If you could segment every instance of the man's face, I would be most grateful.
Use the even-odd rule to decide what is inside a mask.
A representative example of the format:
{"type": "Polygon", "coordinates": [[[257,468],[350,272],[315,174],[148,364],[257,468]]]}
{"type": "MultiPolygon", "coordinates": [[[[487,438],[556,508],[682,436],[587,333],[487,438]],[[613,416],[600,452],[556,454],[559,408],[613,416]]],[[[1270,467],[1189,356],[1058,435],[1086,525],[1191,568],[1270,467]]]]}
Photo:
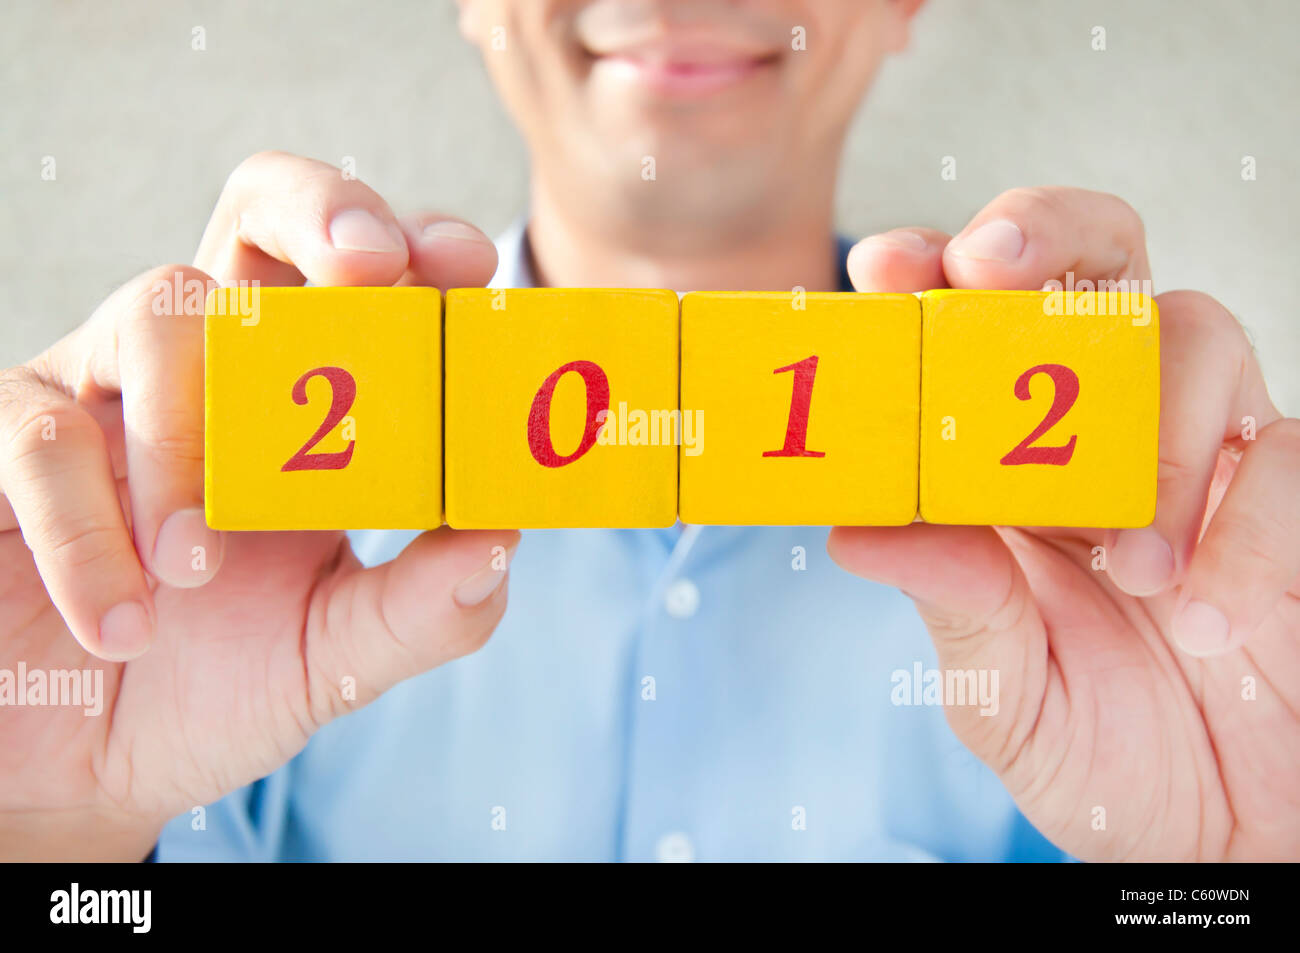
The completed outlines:
{"type": "Polygon", "coordinates": [[[604,220],[687,226],[713,235],[738,233],[789,213],[806,194],[809,177],[833,178],[842,138],[860,100],[886,53],[904,46],[908,19],[920,0],[461,0],[461,29],[482,51],[489,71],[527,141],[539,178],[567,194],[556,198],[604,220]]]}

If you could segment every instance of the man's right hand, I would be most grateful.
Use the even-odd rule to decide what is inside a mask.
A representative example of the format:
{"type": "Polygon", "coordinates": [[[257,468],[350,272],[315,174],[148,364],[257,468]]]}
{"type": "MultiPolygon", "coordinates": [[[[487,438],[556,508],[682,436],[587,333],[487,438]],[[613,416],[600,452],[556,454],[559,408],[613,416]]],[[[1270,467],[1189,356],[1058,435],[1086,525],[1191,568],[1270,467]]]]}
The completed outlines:
{"type": "Polygon", "coordinates": [[[102,713],[88,717],[81,707],[0,707],[0,856],[9,859],[143,859],[167,819],[213,800],[275,770],[300,750],[315,730],[401,681],[481,647],[502,616],[507,598],[502,553],[512,554],[519,535],[512,531],[457,532],[444,528],[423,534],[388,564],[363,570],[342,532],[218,533],[206,528],[203,512],[203,318],[201,313],[154,314],[157,282],[257,280],[264,284],[477,286],[491,278],[497,258],[490,240],[468,225],[432,213],[399,219],[375,192],[324,163],[272,152],[249,158],[229,179],[203,237],[194,267],[167,266],[143,274],[114,292],[85,324],[28,364],[0,373],[0,671],[104,670],[102,713]]]}

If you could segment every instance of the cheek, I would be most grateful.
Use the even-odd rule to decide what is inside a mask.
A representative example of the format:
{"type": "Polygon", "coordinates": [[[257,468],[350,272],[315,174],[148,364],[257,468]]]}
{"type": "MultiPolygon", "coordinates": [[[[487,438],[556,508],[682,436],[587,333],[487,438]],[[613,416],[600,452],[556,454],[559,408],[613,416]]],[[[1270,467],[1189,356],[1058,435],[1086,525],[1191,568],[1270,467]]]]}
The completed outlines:
{"type": "Polygon", "coordinates": [[[476,38],[482,52],[485,65],[499,93],[521,127],[531,128],[544,116],[553,121],[557,112],[563,109],[565,100],[572,99],[583,66],[581,52],[573,38],[572,21],[579,3],[574,0],[495,0],[484,3],[485,15],[478,21],[481,31],[476,38]]]}
{"type": "Polygon", "coordinates": [[[819,114],[849,112],[854,110],[884,58],[887,23],[887,4],[873,0],[811,0],[805,6],[802,14],[807,25],[807,50],[791,52],[792,79],[802,94],[800,98],[819,114]]]}

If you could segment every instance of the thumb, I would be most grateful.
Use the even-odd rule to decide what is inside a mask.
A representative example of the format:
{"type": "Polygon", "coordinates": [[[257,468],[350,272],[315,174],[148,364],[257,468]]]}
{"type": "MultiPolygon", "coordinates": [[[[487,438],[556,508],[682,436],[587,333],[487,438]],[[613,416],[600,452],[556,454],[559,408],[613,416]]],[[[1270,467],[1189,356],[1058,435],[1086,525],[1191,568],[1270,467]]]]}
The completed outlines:
{"type": "Polygon", "coordinates": [[[318,589],[309,611],[305,651],[312,711],[319,725],[370,702],[395,684],[483,647],[506,610],[508,566],[521,539],[515,530],[458,531],[445,527],[418,536],[395,559],[373,568],[359,569],[352,555],[318,589]],[[356,691],[340,691],[346,684],[356,691]]]}
{"type": "Polygon", "coordinates": [[[964,703],[958,704],[945,692],[948,721],[957,735],[975,754],[999,772],[1006,768],[1032,730],[1047,683],[1048,657],[1045,626],[1027,581],[1010,549],[991,527],[914,524],[901,527],[836,527],[829,536],[828,553],[839,566],[854,574],[900,589],[914,601],[935,645],[945,685],[970,685],[970,671],[994,692],[989,704],[965,692],[964,703]]]}

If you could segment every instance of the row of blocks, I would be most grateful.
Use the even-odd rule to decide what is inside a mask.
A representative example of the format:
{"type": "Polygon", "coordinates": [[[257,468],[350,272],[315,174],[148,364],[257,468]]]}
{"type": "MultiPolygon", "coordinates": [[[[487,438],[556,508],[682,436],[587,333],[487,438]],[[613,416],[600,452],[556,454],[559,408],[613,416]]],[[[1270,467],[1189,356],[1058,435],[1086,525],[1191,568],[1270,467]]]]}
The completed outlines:
{"type": "Polygon", "coordinates": [[[932,291],[922,294],[699,292],[628,289],[452,289],[444,297],[434,288],[217,288],[208,298],[205,325],[205,501],[210,526],[237,530],[455,527],[460,528],[661,527],[675,523],[794,525],[902,525],[919,517],[933,523],[1124,527],[1147,525],[1154,516],[1159,412],[1159,331],[1154,301],[1129,292],[932,291]]]}

